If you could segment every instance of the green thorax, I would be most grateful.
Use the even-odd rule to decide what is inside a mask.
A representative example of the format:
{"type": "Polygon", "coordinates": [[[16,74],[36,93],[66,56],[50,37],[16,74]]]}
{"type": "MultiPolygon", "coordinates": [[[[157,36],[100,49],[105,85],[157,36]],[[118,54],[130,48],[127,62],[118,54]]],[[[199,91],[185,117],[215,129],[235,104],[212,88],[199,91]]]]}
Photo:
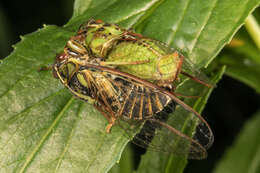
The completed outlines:
{"type": "Polygon", "coordinates": [[[118,65],[117,69],[121,71],[126,72],[144,79],[151,81],[165,81],[170,82],[174,81],[177,76],[179,69],[181,65],[181,60],[178,53],[170,49],[163,45],[158,41],[147,38],[142,38],[132,41],[124,41],[118,42],[118,44],[111,49],[105,62],[111,62],[120,64],[121,61],[125,65],[118,65]],[[136,62],[136,64],[131,64],[132,62],[136,62]],[[129,62],[129,64],[126,63],[129,62]]]}

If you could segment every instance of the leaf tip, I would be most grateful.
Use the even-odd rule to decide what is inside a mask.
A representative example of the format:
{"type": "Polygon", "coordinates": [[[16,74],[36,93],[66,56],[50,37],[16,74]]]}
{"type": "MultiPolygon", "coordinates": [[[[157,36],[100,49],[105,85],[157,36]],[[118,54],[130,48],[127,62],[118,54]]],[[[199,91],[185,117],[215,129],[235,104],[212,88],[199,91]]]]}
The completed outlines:
{"type": "Polygon", "coordinates": [[[15,43],[13,46],[12,44],[12,48],[15,50],[17,48],[15,43]]]}
{"type": "Polygon", "coordinates": [[[21,35],[19,36],[22,41],[26,38],[25,37],[21,35]]]}
{"type": "Polygon", "coordinates": [[[47,28],[48,25],[44,24],[43,23],[43,28],[47,28]]]}

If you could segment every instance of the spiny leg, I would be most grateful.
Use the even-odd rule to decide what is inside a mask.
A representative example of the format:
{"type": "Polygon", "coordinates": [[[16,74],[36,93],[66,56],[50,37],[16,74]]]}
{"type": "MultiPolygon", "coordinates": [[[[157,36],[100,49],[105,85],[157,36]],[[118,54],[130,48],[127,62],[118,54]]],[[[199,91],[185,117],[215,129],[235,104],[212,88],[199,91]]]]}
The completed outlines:
{"type": "Polygon", "coordinates": [[[42,71],[48,71],[53,69],[53,66],[51,65],[49,66],[45,66],[39,67],[37,71],[39,72],[42,71]]]}
{"type": "Polygon", "coordinates": [[[183,71],[181,71],[181,75],[182,74],[188,77],[192,80],[205,86],[209,88],[212,88],[213,86],[195,77],[183,71]]]}
{"type": "Polygon", "coordinates": [[[139,60],[141,61],[137,61],[123,62],[124,61],[120,62],[110,62],[104,61],[100,62],[101,67],[102,66],[113,65],[135,65],[149,63],[149,60],[139,60]]]}
{"type": "Polygon", "coordinates": [[[106,118],[109,123],[106,127],[106,133],[110,133],[111,129],[115,123],[116,119],[114,116],[110,116],[99,106],[95,104],[94,105],[94,106],[98,111],[102,113],[102,115],[106,118]]]}

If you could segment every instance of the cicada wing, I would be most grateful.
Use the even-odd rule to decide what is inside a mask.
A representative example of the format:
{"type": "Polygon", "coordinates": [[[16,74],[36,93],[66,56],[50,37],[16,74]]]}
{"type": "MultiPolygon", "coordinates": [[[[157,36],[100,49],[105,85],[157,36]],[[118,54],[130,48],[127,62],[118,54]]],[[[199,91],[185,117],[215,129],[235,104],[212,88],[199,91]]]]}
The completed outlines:
{"type": "Polygon", "coordinates": [[[163,111],[155,115],[155,117],[140,121],[132,120],[123,120],[124,124],[126,122],[130,125],[126,126],[122,126],[120,123],[120,127],[124,129],[126,135],[128,135],[131,139],[134,135],[132,142],[137,145],[148,150],[161,152],[167,154],[173,154],[179,157],[184,158],[188,157],[190,159],[202,159],[207,157],[207,148],[209,148],[213,141],[213,136],[210,129],[203,123],[199,123],[199,120],[195,117],[186,113],[187,114],[180,114],[183,110],[182,108],[178,107],[177,112],[173,112],[169,114],[163,111]]]}
{"type": "Polygon", "coordinates": [[[198,141],[177,129],[164,122],[154,119],[150,119],[145,122],[144,128],[140,133],[135,136],[134,141],[139,145],[147,145],[143,143],[143,138],[147,138],[147,140],[146,141],[150,140],[149,146],[148,149],[150,149],[164,152],[165,153],[171,153],[177,155],[175,156],[183,157],[187,157],[191,159],[202,159],[207,157],[207,153],[206,148],[203,147],[198,141]],[[146,133],[149,131],[153,132],[153,137],[152,135],[151,137],[151,133],[146,133]]]}
{"type": "MultiPolygon", "coordinates": [[[[206,149],[207,149],[213,144],[214,140],[214,136],[211,129],[209,125],[203,117],[190,106],[185,103],[173,94],[167,91],[164,93],[166,94],[172,98],[172,100],[179,106],[177,106],[175,114],[172,116],[170,116],[174,119],[169,121],[172,122],[182,122],[182,127],[176,128],[179,130],[183,132],[185,132],[185,129],[190,129],[191,132],[190,132],[184,133],[190,136],[192,136],[193,139],[199,143],[206,149]]],[[[178,125],[174,125],[176,126],[175,129],[178,125]]]]}
{"type": "Polygon", "coordinates": [[[195,80],[200,81],[203,85],[211,87],[215,87],[215,85],[206,75],[206,74],[194,66],[194,65],[191,61],[190,59],[186,58],[184,58],[183,61],[182,65],[181,74],[188,74],[184,76],[187,76],[185,77],[190,76],[189,78],[195,78],[195,80]]]}
{"type": "MultiPolygon", "coordinates": [[[[178,156],[183,157],[187,157],[191,159],[204,159],[207,155],[207,149],[213,144],[214,138],[211,130],[209,126],[205,120],[195,111],[171,93],[166,92],[164,93],[172,98],[172,103],[168,105],[160,112],[156,114],[149,118],[143,119],[128,119],[121,117],[119,125],[123,128],[126,133],[126,135],[133,139],[133,143],[137,144],[137,145],[152,151],[159,151],[165,153],[171,154],[172,153],[178,156]],[[175,104],[178,104],[177,109],[175,112],[175,104]],[[127,123],[127,126],[122,124],[127,123]],[[134,134],[136,136],[133,138],[134,134]]],[[[163,92],[159,90],[153,90],[154,94],[155,93],[159,92],[161,95],[163,92]]]]}
{"type": "MultiPolygon", "coordinates": [[[[131,138],[140,130],[140,134],[136,135],[133,142],[142,147],[166,153],[173,153],[179,156],[185,157],[186,156],[193,159],[201,159],[206,157],[207,155],[206,149],[212,145],[214,138],[211,130],[207,122],[192,108],[182,101],[172,93],[149,82],[129,74],[105,67],[92,65],[86,65],[85,68],[93,68],[97,71],[102,72],[103,79],[107,79],[109,85],[114,91],[112,95],[114,97],[105,96],[108,92],[102,89],[98,92],[104,93],[104,98],[108,98],[115,101],[108,101],[107,107],[111,107],[111,112],[120,119],[119,124],[125,131],[127,135],[131,138]],[[147,111],[138,111],[143,109],[138,109],[135,113],[134,109],[136,105],[141,105],[143,108],[148,107],[142,98],[148,97],[152,95],[158,97],[157,101],[154,106],[150,107],[152,110],[160,105],[160,98],[170,98],[172,104],[174,104],[173,109],[170,114],[164,109],[150,116],[143,116],[139,119],[134,117],[140,117],[134,115],[136,112],[140,113],[144,113],[147,111]],[[129,102],[132,104],[129,108],[130,112],[126,111],[123,109],[129,102]],[[134,93],[134,97],[129,97],[130,93],[134,93]],[[177,110],[174,112],[175,104],[177,105],[177,110]],[[114,102],[117,103],[115,107],[112,106],[114,102]],[[149,91],[150,95],[146,93],[149,91]],[[125,122],[128,125],[124,125],[125,122]],[[143,100],[141,104],[140,101],[143,100]]],[[[171,106],[170,103],[163,107],[171,106]]],[[[108,87],[104,85],[103,88],[108,87]]]]}

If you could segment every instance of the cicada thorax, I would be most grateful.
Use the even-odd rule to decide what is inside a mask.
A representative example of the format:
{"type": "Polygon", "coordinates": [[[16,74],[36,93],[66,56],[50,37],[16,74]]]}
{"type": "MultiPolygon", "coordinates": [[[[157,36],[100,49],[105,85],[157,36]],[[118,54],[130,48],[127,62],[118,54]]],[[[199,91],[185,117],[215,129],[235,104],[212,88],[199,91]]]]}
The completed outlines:
{"type": "Polygon", "coordinates": [[[176,80],[181,69],[182,62],[184,57],[176,51],[171,50],[163,49],[159,42],[145,37],[134,40],[124,40],[117,43],[109,53],[105,61],[109,64],[118,64],[117,67],[118,70],[126,72],[155,83],[159,85],[167,84],[171,84],[175,80],[176,80]],[[137,62],[134,66],[132,62],[137,62]]]}

